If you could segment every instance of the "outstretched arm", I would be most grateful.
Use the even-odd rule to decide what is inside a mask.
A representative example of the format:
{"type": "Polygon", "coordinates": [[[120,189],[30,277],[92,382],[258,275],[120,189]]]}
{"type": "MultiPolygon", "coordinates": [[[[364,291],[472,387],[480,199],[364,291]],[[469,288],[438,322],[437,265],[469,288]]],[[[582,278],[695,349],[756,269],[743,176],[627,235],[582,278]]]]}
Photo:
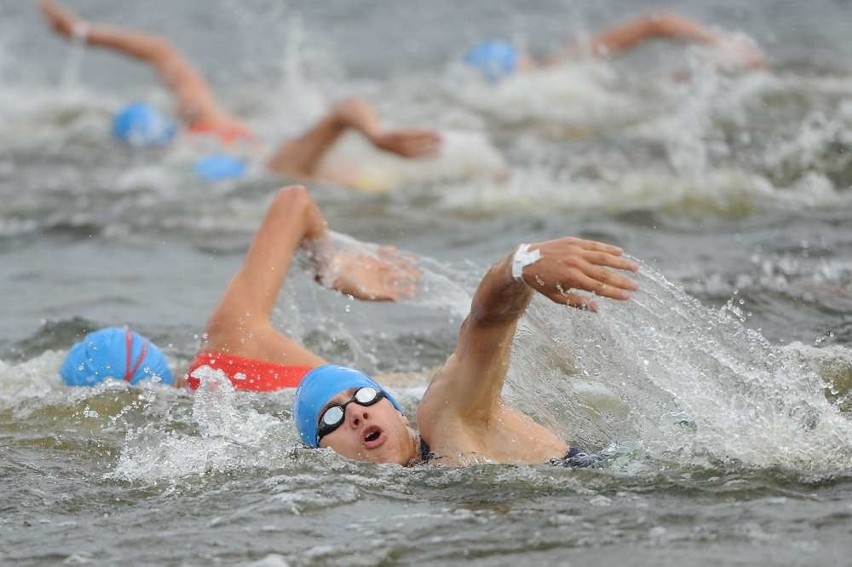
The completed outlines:
{"type": "Polygon", "coordinates": [[[373,107],[360,98],[352,97],[339,103],[315,125],[298,138],[284,142],[270,159],[267,165],[271,170],[281,174],[307,178],[315,177],[323,159],[346,131],[351,129],[360,133],[375,146],[385,151],[409,158],[433,156],[438,153],[440,146],[440,136],[434,130],[423,128],[400,129],[388,130],[383,127],[373,107]]]}
{"type": "Polygon", "coordinates": [[[538,251],[542,257],[522,269],[522,281],[516,281],[512,274],[513,254],[493,266],[481,281],[472,302],[470,314],[462,325],[456,349],[443,368],[434,378],[424,399],[430,405],[424,411],[451,412],[462,421],[486,420],[493,416],[500,401],[500,395],[509,366],[509,355],[517,324],[536,291],[559,304],[596,311],[598,306],[594,301],[572,290],[582,290],[615,300],[626,300],[637,287],[635,282],[611,269],[635,271],[638,267],[635,263],[622,257],[622,250],[614,246],[570,237],[532,245],[529,251],[538,251]]]}
{"type": "MultiPolygon", "coordinates": [[[[716,46],[729,46],[736,50],[745,68],[757,68],[765,66],[765,59],[760,51],[754,44],[743,39],[738,40],[732,35],[711,29],[680,15],[668,13],[661,13],[636,18],[594,36],[587,41],[587,48],[593,56],[601,57],[616,56],[635,48],[652,39],[664,39],[716,46]]],[[[555,65],[561,64],[568,58],[576,56],[582,49],[576,44],[554,55],[548,63],[555,65]]]]}
{"type": "Polygon", "coordinates": [[[150,64],[169,88],[177,100],[181,117],[189,124],[205,122],[217,124],[239,122],[218,104],[206,80],[187,58],[168,41],[160,37],[142,32],[115,27],[90,24],[52,0],[42,0],[41,9],[45,17],[57,33],[66,37],[79,34],[88,45],[111,49],[150,64]]]}
{"type": "Polygon", "coordinates": [[[295,365],[318,365],[323,360],[277,330],[271,322],[271,314],[295,253],[301,248],[308,253],[318,278],[337,290],[362,299],[393,300],[412,291],[416,274],[409,264],[388,253],[383,256],[338,251],[331,241],[327,224],[321,212],[304,187],[294,186],[279,190],[255,236],[241,267],[231,281],[207,325],[205,349],[215,352],[227,352],[246,357],[295,365]]]}

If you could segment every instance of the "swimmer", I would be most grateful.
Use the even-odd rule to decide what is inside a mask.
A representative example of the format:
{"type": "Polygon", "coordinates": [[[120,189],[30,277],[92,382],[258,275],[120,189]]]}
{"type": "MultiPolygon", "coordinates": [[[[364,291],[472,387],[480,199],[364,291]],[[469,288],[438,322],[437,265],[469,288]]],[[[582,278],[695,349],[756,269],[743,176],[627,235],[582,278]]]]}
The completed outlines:
{"type": "Polygon", "coordinates": [[[381,248],[376,252],[340,247],[333,243],[327,222],[306,189],[300,185],[279,189],[269,208],[238,271],[233,277],[207,323],[202,347],[185,376],[174,377],[163,353],[145,337],[126,329],[118,328],[103,329],[90,334],[70,349],[59,371],[68,386],[92,386],[111,378],[134,384],[152,382],[196,389],[201,381],[195,371],[202,367],[222,371],[238,390],[269,391],[296,387],[305,373],[327,362],[275,328],[271,320],[272,312],[294,256],[302,250],[318,283],[361,300],[392,301],[412,295],[416,290],[420,272],[411,260],[403,257],[391,248],[381,248]]]}
{"type": "MultiPolygon", "coordinates": [[[[150,64],[175,98],[179,117],[189,134],[212,136],[225,145],[241,142],[256,142],[255,136],[247,125],[220,105],[206,80],[190,61],[169,42],[157,36],[133,30],[91,24],[52,0],[41,0],[41,9],[50,26],[59,34],[69,39],[74,38],[86,44],[113,50],[150,64]]],[[[281,143],[267,160],[266,167],[273,173],[299,179],[323,181],[351,186],[356,184],[358,172],[326,163],[324,159],[346,131],[352,130],[360,133],[375,147],[392,154],[412,159],[437,156],[441,145],[440,134],[427,128],[387,129],[383,127],[374,109],[360,98],[349,98],[337,104],[313,126],[297,138],[281,143]]],[[[151,107],[141,109],[133,105],[117,117],[113,130],[119,134],[128,130],[134,118],[145,124],[149,123],[148,115],[157,115],[151,107]]],[[[167,127],[153,129],[152,141],[168,142],[173,134],[167,127]]],[[[147,140],[143,131],[142,140],[147,140]]]]}
{"type": "Polygon", "coordinates": [[[459,334],[455,351],[431,380],[416,412],[416,429],[412,427],[392,394],[366,375],[354,369],[331,365],[317,367],[306,375],[297,390],[294,403],[294,419],[302,441],[309,447],[329,448],[349,459],[378,463],[393,463],[405,466],[426,462],[456,467],[481,462],[531,464],[548,463],[573,467],[594,464],[596,457],[572,447],[553,432],[506,404],[500,396],[510,364],[510,351],[518,323],[536,292],[561,305],[597,311],[597,303],[580,292],[586,291],[615,300],[628,300],[638,284],[614,270],[637,271],[637,264],[624,258],[619,247],[570,237],[529,245],[523,244],[492,267],[481,280],[459,334]]]}
{"type": "Polygon", "coordinates": [[[461,465],[473,462],[542,463],[576,466],[591,464],[595,458],[569,446],[554,433],[503,402],[501,392],[509,366],[510,350],[517,325],[535,292],[566,306],[597,311],[599,305],[581,291],[617,300],[627,300],[637,285],[614,270],[636,271],[638,265],[622,257],[620,247],[570,237],[522,246],[491,267],[477,288],[469,314],[462,325],[455,351],[431,380],[417,411],[415,431],[390,392],[359,370],[332,365],[274,327],[270,315],[295,253],[305,251],[318,280],[337,290],[365,300],[395,300],[415,294],[420,273],[413,262],[386,248],[374,255],[336,249],[330,239],[326,221],[306,190],[299,186],[280,189],[255,236],[242,265],[230,283],[207,323],[202,348],[183,379],[173,380],[162,355],[147,339],[116,328],[72,348],[61,370],[68,385],[94,385],[109,377],[134,383],[150,380],[196,389],[209,370],[221,370],[238,390],[269,391],[296,387],[294,419],[302,441],[310,447],[329,447],[347,458],[372,462],[411,465],[425,460],[444,465],[461,465]]]}
{"type": "Polygon", "coordinates": [[[530,71],[538,68],[559,66],[585,55],[600,58],[615,57],[636,48],[653,39],[666,39],[703,45],[718,49],[720,55],[727,56],[718,60],[719,67],[741,70],[759,69],[766,66],[766,59],[754,42],[745,36],[717,31],[703,26],[685,17],[669,13],[660,13],[634,19],[612,28],[583,41],[578,41],[558,51],[540,63],[508,42],[499,41],[484,41],[468,50],[464,57],[466,63],[478,69],[486,80],[494,82],[518,72],[530,71]]]}

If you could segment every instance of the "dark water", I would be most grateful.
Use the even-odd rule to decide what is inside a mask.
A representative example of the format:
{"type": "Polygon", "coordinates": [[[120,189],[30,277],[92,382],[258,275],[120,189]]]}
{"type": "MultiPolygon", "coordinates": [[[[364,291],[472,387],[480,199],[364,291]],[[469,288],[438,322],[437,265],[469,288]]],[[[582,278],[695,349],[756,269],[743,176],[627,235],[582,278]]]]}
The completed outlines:
{"type": "MultiPolygon", "coordinates": [[[[195,353],[199,333],[280,181],[256,169],[245,180],[212,185],[193,176],[191,163],[208,149],[185,140],[168,149],[135,151],[114,146],[106,129],[113,109],[134,98],[169,104],[149,71],[125,59],[89,50],[82,56],[46,32],[32,2],[0,1],[0,564],[240,564],[273,565],[478,564],[843,565],[850,553],[852,455],[849,388],[852,383],[852,88],[849,2],[567,2],[206,2],[74,2],[83,16],[164,33],[196,60],[228,103],[270,141],[295,133],[337,98],[357,93],[375,102],[391,125],[432,124],[445,132],[452,157],[426,168],[388,161],[349,139],[340,154],[368,165],[392,190],[368,193],[313,183],[310,188],[335,230],[365,241],[389,242],[425,257],[429,287],[417,299],[398,305],[357,304],[317,287],[297,269],[279,303],[279,325],[328,357],[373,371],[429,372],[450,352],[471,291],[486,267],[518,244],[572,234],[617,243],[643,262],[642,290],[630,304],[605,304],[598,317],[536,302],[520,330],[507,396],[572,441],[613,456],[598,470],[487,465],[452,470],[363,465],[300,447],[290,420],[291,392],[256,397],[219,390],[194,394],[107,385],[87,392],[64,389],[55,374],[64,353],[84,329],[128,323],[152,337],[180,370],[195,353]],[[582,64],[490,85],[481,84],[456,63],[466,44],[489,35],[513,39],[540,55],[560,41],[655,8],[673,10],[756,38],[773,64],[769,71],[736,76],[716,74],[698,49],[657,43],[610,64],[582,64]],[[512,170],[507,180],[495,182],[487,173],[500,160],[512,170]],[[671,78],[686,69],[691,81],[671,78]]],[[[399,391],[404,404],[413,413],[422,381],[399,391]]]]}

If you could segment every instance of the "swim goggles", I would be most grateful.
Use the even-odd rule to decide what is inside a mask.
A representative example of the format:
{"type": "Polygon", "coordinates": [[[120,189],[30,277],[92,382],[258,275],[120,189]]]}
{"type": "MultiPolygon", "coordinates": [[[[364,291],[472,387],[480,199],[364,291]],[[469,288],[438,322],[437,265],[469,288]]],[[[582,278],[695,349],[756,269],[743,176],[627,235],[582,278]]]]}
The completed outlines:
{"type": "Polygon", "coordinates": [[[317,443],[324,436],[333,432],[343,424],[345,417],[345,410],[347,406],[353,403],[366,407],[373,405],[385,398],[385,393],[381,390],[371,387],[361,387],[354,393],[353,397],[344,403],[332,405],[325,409],[320,416],[317,439],[317,443]]]}

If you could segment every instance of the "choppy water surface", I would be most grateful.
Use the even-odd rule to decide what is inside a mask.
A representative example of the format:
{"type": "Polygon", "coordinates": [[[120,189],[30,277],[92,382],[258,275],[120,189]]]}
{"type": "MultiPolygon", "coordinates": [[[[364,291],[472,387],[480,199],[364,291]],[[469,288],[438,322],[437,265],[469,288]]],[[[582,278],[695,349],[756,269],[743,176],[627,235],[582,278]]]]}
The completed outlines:
{"type": "Polygon", "coordinates": [[[427,285],[419,297],[397,305],[358,304],[319,288],[297,269],[279,303],[280,326],[332,359],[374,371],[416,372],[423,376],[398,390],[412,416],[428,373],[449,354],[474,285],[487,266],[518,243],[573,234],[617,243],[642,262],[640,293],[627,304],[604,303],[596,316],[536,301],[521,326],[506,396],[578,445],[610,454],[606,466],[593,470],[483,464],[465,469],[363,465],[300,447],[290,416],[292,392],[256,396],[211,387],[196,394],[108,385],[85,391],[63,389],[56,374],[65,351],[85,328],[130,323],[163,347],[179,372],[193,355],[207,315],[239,261],[278,181],[257,167],[244,181],[211,184],[194,177],[191,164],[208,150],[187,139],[168,149],[135,151],[113,145],[106,129],[112,110],[132,98],[168,103],[150,73],[129,61],[90,51],[77,53],[46,33],[31,3],[0,0],[0,298],[0,563],[250,564],[267,565],[480,564],[835,565],[847,562],[852,511],[852,230],[852,83],[847,4],[840,2],[679,3],[466,2],[273,3],[202,2],[123,4],[92,0],[73,3],[85,16],[166,33],[209,73],[224,99],[270,141],[298,131],[337,98],[357,93],[375,102],[392,125],[431,124],[445,132],[448,157],[437,165],[405,164],[376,155],[356,139],[346,140],[337,157],[363,163],[376,183],[369,192],[312,184],[311,189],[335,229],[365,241],[389,242],[423,256],[427,285]],[[731,77],[712,72],[705,52],[680,46],[655,45],[610,64],[582,63],[486,86],[455,62],[468,43],[492,35],[515,39],[539,54],[560,40],[650,9],[670,8],[758,39],[774,65],[767,71],[731,77]],[[505,166],[510,175],[496,182],[490,173],[505,166]]]}

